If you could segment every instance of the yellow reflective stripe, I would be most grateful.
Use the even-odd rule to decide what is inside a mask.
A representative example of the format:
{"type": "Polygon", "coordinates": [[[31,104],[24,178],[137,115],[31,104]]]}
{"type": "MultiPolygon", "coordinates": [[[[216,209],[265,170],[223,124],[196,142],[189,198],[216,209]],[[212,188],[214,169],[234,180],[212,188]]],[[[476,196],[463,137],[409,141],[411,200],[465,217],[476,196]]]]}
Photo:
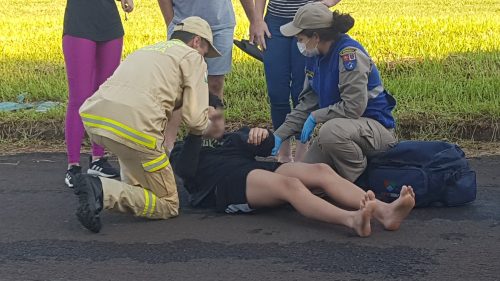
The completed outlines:
{"type": "Polygon", "coordinates": [[[157,146],[149,143],[143,142],[132,137],[120,131],[110,127],[103,125],[86,122],[84,121],[83,123],[87,126],[91,127],[95,127],[100,128],[105,130],[110,131],[124,138],[132,141],[139,144],[149,148],[152,149],[153,149],[157,146]]]}
{"type": "Polygon", "coordinates": [[[149,193],[146,189],[142,189],[144,190],[145,202],[144,208],[143,211],[142,216],[146,216],[149,208],[149,204],[150,200],[149,196],[150,197],[149,193]]]}
{"type": "Polygon", "coordinates": [[[168,157],[167,160],[163,163],[155,168],[151,170],[150,171],[150,172],[154,172],[162,169],[166,167],[170,164],[168,157]]]}
{"type": "Polygon", "coordinates": [[[146,190],[148,189],[143,189],[144,191],[145,203],[142,215],[144,217],[148,216],[151,217],[155,209],[156,205],[156,198],[155,194],[150,191],[146,190]]]}
{"type": "Polygon", "coordinates": [[[147,168],[147,167],[157,163],[165,158],[166,158],[166,154],[165,153],[161,155],[161,156],[154,159],[150,161],[143,164],[141,165],[145,168],[147,168]]]}
{"type": "Polygon", "coordinates": [[[150,218],[152,216],[154,211],[155,211],[156,202],[156,198],[155,193],[154,195],[151,191],[152,199],[152,205],[151,210],[149,214],[150,218]]]}
{"type": "Polygon", "coordinates": [[[84,113],[80,113],[84,124],[91,127],[97,127],[106,130],[110,131],[118,135],[134,142],[142,145],[152,149],[156,148],[156,138],[153,137],[138,131],[112,119],[84,113]]]}
{"type": "Polygon", "coordinates": [[[161,156],[155,159],[150,161],[143,164],[142,165],[145,170],[149,172],[154,172],[164,168],[170,164],[169,159],[166,154],[162,154],[161,156]]]}

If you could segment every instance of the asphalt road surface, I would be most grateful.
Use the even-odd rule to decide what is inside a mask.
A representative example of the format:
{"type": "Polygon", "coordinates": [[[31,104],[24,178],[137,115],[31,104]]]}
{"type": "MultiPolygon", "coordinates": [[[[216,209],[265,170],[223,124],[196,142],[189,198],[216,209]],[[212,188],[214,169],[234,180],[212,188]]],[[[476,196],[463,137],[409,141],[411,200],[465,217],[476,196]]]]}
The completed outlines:
{"type": "Polygon", "coordinates": [[[346,228],[312,221],[304,218],[288,207],[246,215],[220,215],[211,211],[188,208],[183,194],[181,215],[174,219],[163,221],[151,221],[117,213],[103,212],[103,228],[100,234],[92,234],[80,226],[75,216],[76,196],[64,186],[65,156],[59,153],[41,154],[22,154],[0,157],[0,280],[284,280],[500,280],[500,156],[471,159],[471,163],[478,173],[478,199],[473,203],[464,207],[416,209],[398,232],[387,232],[375,223],[371,238],[359,238],[346,228]]]}

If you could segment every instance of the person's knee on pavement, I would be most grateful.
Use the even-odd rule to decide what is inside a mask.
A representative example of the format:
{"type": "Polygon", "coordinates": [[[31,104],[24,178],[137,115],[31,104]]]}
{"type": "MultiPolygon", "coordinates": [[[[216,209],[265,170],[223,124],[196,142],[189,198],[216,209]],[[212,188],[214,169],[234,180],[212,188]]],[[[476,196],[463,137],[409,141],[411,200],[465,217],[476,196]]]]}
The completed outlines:
{"type": "Polygon", "coordinates": [[[159,199],[161,203],[160,207],[162,207],[165,209],[161,211],[161,219],[167,219],[177,217],[179,214],[179,206],[178,201],[176,202],[172,202],[171,198],[167,198],[163,197],[165,198],[159,198],[159,199]]]}

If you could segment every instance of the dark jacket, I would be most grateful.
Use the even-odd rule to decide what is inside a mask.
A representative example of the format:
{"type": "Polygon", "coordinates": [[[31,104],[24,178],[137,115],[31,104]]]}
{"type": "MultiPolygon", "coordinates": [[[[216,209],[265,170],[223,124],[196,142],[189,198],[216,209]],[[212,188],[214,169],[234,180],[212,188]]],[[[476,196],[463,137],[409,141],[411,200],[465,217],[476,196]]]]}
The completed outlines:
{"type": "Polygon", "coordinates": [[[220,180],[239,169],[264,169],[269,170],[276,166],[276,163],[264,162],[257,161],[254,157],[258,156],[265,157],[270,155],[274,145],[274,137],[272,133],[269,133],[269,137],[257,146],[248,143],[248,134],[250,129],[245,127],[235,132],[225,134],[221,140],[202,140],[201,136],[188,135],[183,142],[178,142],[172,151],[170,157],[175,173],[184,180],[184,186],[190,195],[190,202],[192,206],[207,207],[213,207],[215,204],[214,195],[215,187],[220,180]]]}

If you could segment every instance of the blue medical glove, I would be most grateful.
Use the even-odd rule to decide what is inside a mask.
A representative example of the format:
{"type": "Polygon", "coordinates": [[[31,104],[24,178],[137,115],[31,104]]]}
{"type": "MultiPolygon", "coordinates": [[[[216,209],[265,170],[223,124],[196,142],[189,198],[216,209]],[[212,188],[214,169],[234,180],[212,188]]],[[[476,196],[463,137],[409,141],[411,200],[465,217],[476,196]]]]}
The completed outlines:
{"type": "Polygon", "coordinates": [[[278,153],[282,144],[282,140],[279,136],[275,135],[274,134],[275,145],[273,149],[272,150],[272,156],[276,156],[278,153]]]}
{"type": "Polygon", "coordinates": [[[310,114],[303,126],[303,127],[300,140],[301,140],[301,143],[305,144],[310,139],[316,125],[317,124],[315,119],[313,115],[311,114],[310,114]]]}

